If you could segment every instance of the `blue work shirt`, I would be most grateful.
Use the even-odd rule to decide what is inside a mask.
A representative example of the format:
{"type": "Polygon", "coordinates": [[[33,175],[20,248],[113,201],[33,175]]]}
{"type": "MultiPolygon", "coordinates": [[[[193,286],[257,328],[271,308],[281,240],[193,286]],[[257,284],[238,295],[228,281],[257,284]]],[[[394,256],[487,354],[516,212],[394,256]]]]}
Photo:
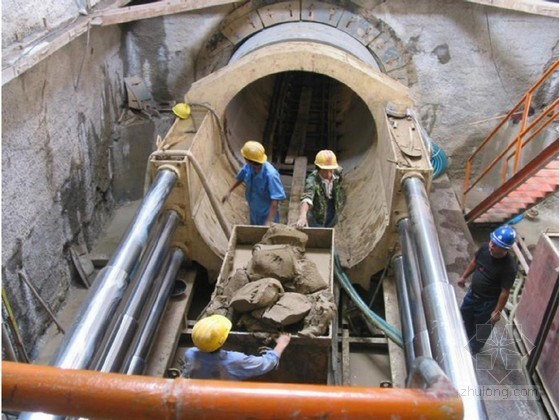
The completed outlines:
{"type": "MultiPolygon", "coordinates": [[[[246,187],[246,199],[248,203],[250,212],[250,225],[265,225],[269,213],[272,200],[284,200],[286,196],[278,171],[269,162],[265,162],[262,166],[260,171],[256,173],[254,167],[245,163],[238,173],[236,179],[245,183],[246,187]]],[[[279,211],[272,222],[279,223],[279,211]]]]}
{"type": "Polygon", "coordinates": [[[182,377],[198,379],[244,380],[256,376],[262,375],[272,370],[278,366],[280,357],[274,350],[268,350],[260,356],[247,355],[241,352],[223,350],[223,349],[210,353],[201,351],[195,347],[191,347],[186,350],[184,355],[185,359],[185,366],[182,377]]]}

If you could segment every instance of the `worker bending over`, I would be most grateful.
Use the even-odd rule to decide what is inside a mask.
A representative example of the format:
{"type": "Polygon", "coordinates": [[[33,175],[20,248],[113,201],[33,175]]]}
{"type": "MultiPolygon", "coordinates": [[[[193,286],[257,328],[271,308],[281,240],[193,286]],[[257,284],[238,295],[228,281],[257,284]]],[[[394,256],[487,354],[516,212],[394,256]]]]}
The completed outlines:
{"type": "Polygon", "coordinates": [[[232,191],[244,182],[246,186],[245,196],[249,206],[251,225],[270,225],[274,222],[279,223],[279,201],[284,200],[286,196],[278,171],[267,160],[264,148],[259,142],[253,141],[247,141],[241,149],[241,154],[245,159],[245,163],[236,176],[236,180],[222,199],[222,204],[227,201],[232,191]]]}
{"type": "Polygon", "coordinates": [[[502,226],[491,233],[489,244],[485,244],[480,247],[464,273],[457,282],[460,287],[465,287],[467,277],[473,274],[470,288],[466,295],[460,308],[469,342],[469,346],[473,355],[479,353],[490,335],[493,326],[500,318],[500,313],[506,305],[510,291],[515,279],[517,271],[517,265],[513,257],[508,251],[515,244],[516,232],[511,226],[502,226]]]}
{"type": "Polygon", "coordinates": [[[279,336],[275,348],[264,352],[259,356],[248,355],[241,352],[223,350],[222,347],[228,337],[232,324],[229,319],[221,315],[212,315],[198,321],[193,328],[192,337],[195,346],[185,350],[185,364],[182,375],[184,378],[201,379],[242,380],[265,374],[278,367],[281,356],[291,339],[290,334],[284,333],[279,336]]]}
{"type": "Polygon", "coordinates": [[[308,226],[313,227],[333,227],[338,221],[338,215],[344,206],[345,200],[345,196],[342,184],[342,168],[338,166],[336,155],[331,150],[322,150],[316,154],[315,162],[316,168],[306,179],[305,188],[300,207],[300,214],[296,226],[300,228],[308,226]]]}

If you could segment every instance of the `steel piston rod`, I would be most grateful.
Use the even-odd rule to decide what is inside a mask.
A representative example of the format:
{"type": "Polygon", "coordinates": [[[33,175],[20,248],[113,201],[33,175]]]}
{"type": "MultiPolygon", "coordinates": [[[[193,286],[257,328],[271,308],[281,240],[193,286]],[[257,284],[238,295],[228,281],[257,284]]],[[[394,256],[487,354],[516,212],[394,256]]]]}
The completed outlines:
{"type": "Polygon", "coordinates": [[[432,352],[435,359],[447,374],[458,391],[463,394],[463,401],[465,409],[465,418],[472,419],[484,419],[488,418],[483,400],[463,392],[472,389],[478,389],[478,384],[474,369],[472,358],[469,351],[466,334],[453,289],[449,283],[444,261],[427,194],[423,182],[419,177],[413,176],[404,179],[402,184],[406,199],[411,222],[411,230],[418,253],[418,259],[423,285],[422,297],[428,325],[432,352]]]}
{"type": "Polygon", "coordinates": [[[416,357],[432,357],[429,337],[422,300],[421,289],[421,279],[420,270],[418,264],[417,251],[410,233],[410,226],[409,219],[405,218],[398,222],[398,228],[400,236],[400,242],[402,253],[403,267],[409,305],[414,331],[413,346],[416,357]]]}
{"type": "Polygon", "coordinates": [[[414,336],[414,330],[408,295],[405,283],[407,282],[404,271],[402,254],[393,258],[393,264],[395,271],[395,276],[397,288],[397,295],[401,320],[405,359],[407,371],[410,371],[412,364],[416,358],[416,356],[413,342],[414,336]]]}
{"type": "Polygon", "coordinates": [[[121,300],[137,262],[148,243],[149,232],[153,226],[168,196],[177,180],[177,175],[169,170],[161,170],[157,175],[114,255],[103,270],[98,274],[93,286],[70,332],[66,334],[65,339],[56,358],[52,364],[57,367],[78,369],[87,368],[117,307],[121,300]]]}
{"type": "Polygon", "coordinates": [[[126,357],[121,371],[130,374],[143,374],[147,364],[147,358],[149,354],[157,328],[162,318],[166,304],[170,297],[173,288],[176,275],[182,263],[185,256],[183,251],[178,248],[172,248],[164,264],[163,269],[152,289],[151,294],[147,301],[146,310],[141,316],[139,330],[126,357]]]}
{"type": "Polygon", "coordinates": [[[94,369],[105,372],[118,372],[124,360],[125,355],[131,343],[138,328],[139,318],[154,282],[162,266],[169,249],[169,245],[180,219],[179,215],[174,211],[170,211],[163,214],[162,220],[152,239],[136,273],[135,278],[131,286],[132,290],[126,302],[122,303],[126,305],[123,310],[100,357],[99,368],[94,369]]]}
{"type": "MultiPolygon", "coordinates": [[[[116,251],[106,267],[99,272],[93,285],[75,321],[70,330],[66,335],[56,357],[51,365],[62,368],[71,369],[84,369],[88,368],[100,344],[104,334],[122,298],[138,260],[147,247],[149,234],[166,200],[178,178],[176,173],[171,170],[160,170],[135,215],[129,227],[116,251]]],[[[19,418],[45,418],[41,413],[25,413],[19,418]]]]}

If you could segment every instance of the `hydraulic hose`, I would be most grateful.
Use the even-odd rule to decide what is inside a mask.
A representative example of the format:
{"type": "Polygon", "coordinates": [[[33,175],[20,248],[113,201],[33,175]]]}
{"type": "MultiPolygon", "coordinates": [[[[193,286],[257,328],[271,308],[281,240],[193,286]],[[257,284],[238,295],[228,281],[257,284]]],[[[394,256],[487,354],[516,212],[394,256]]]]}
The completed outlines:
{"type": "Polygon", "coordinates": [[[335,274],[344,290],[366,317],[366,320],[383,331],[387,336],[391,340],[402,348],[403,346],[403,341],[402,336],[398,330],[389,324],[383,319],[369,308],[365,302],[364,302],[351,284],[350,280],[344,272],[342,268],[338,254],[336,251],[334,255],[335,265],[335,274]]]}
{"type": "Polygon", "coordinates": [[[407,115],[413,118],[418,128],[420,133],[426,149],[430,155],[430,162],[434,170],[433,178],[437,178],[444,172],[448,165],[448,160],[447,156],[443,150],[433,141],[424,128],[420,123],[416,111],[411,108],[407,110],[407,115]]]}
{"type": "Polygon", "coordinates": [[[433,177],[436,178],[442,174],[443,174],[446,169],[448,165],[448,160],[447,156],[443,150],[437,144],[432,141],[431,143],[432,151],[430,161],[434,169],[433,177]]]}

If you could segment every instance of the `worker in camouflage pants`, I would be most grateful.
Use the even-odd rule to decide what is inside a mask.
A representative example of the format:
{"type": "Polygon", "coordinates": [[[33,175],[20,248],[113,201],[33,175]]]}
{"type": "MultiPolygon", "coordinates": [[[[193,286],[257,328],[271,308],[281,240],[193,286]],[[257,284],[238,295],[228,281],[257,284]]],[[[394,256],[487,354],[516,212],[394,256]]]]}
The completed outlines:
{"type": "Polygon", "coordinates": [[[308,176],[306,180],[304,193],[301,200],[300,213],[296,226],[301,228],[306,226],[315,227],[334,227],[338,221],[338,216],[344,205],[345,201],[345,195],[342,183],[341,169],[338,165],[336,156],[331,150],[323,150],[317,153],[315,161],[316,169],[308,176]]]}

